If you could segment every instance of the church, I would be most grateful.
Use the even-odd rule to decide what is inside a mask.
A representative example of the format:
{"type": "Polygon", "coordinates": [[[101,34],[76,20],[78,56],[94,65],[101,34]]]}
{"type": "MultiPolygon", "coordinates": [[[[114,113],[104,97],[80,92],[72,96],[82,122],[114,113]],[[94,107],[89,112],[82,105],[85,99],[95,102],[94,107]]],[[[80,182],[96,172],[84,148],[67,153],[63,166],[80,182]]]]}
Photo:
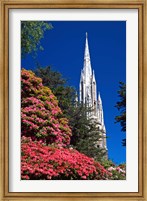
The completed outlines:
{"type": "Polygon", "coordinates": [[[92,119],[96,122],[98,130],[99,130],[101,138],[98,140],[97,145],[103,149],[107,150],[106,151],[106,156],[108,152],[106,140],[106,130],[104,122],[104,116],[103,111],[102,100],[99,91],[97,95],[97,87],[94,70],[92,70],[90,56],[88,41],[88,34],[86,33],[85,51],[84,56],[84,63],[82,71],[81,69],[81,74],[79,88],[79,99],[80,103],[86,104],[89,107],[93,109],[88,113],[87,114],[87,118],[91,118],[92,119]]]}

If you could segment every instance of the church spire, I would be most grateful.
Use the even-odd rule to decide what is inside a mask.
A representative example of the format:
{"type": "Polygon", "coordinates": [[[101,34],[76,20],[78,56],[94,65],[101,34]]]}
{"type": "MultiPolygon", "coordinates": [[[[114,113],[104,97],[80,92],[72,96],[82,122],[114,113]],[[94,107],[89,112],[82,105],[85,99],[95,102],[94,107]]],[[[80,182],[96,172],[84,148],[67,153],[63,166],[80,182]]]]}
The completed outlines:
{"type": "Polygon", "coordinates": [[[92,94],[91,87],[92,73],[90,58],[89,48],[88,43],[88,35],[86,31],[85,51],[84,56],[84,63],[83,68],[81,72],[80,85],[80,96],[79,98],[80,102],[86,103],[89,105],[87,106],[92,106],[92,94]]]}
{"type": "Polygon", "coordinates": [[[85,46],[84,61],[84,65],[83,69],[86,76],[86,78],[89,74],[91,77],[92,73],[91,65],[90,56],[89,50],[88,39],[88,35],[86,31],[86,39],[85,46]]]}
{"type": "Polygon", "coordinates": [[[90,59],[89,49],[88,42],[88,35],[86,31],[86,36],[85,49],[84,59],[90,59]]]}

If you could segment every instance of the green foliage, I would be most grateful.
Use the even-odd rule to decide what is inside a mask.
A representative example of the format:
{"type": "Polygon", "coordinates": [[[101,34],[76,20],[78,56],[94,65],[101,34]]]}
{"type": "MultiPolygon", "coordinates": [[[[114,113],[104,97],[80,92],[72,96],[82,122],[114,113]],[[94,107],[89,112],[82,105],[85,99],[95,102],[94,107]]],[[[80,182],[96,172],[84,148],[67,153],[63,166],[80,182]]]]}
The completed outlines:
{"type": "Polygon", "coordinates": [[[36,56],[36,52],[37,52],[39,48],[39,50],[43,50],[43,46],[42,48],[40,41],[44,36],[45,31],[53,28],[52,25],[46,22],[42,21],[22,21],[21,24],[21,54],[23,58],[24,56],[25,58],[26,54],[34,53],[36,56]]]}
{"type": "Polygon", "coordinates": [[[35,70],[35,74],[42,79],[43,85],[49,87],[57,98],[59,102],[58,101],[59,106],[63,112],[63,114],[66,116],[64,117],[69,117],[69,108],[72,107],[75,100],[76,93],[74,88],[66,85],[66,81],[59,72],[55,71],[52,70],[51,67],[47,66],[48,67],[42,68],[40,67],[35,70]]]}
{"type": "Polygon", "coordinates": [[[113,168],[115,165],[112,160],[107,160],[105,159],[101,161],[101,164],[107,169],[112,166],[113,168]]]}
{"type": "Polygon", "coordinates": [[[70,111],[70,114],[69,123],[72,129],[72,132],[71,143],[74,148],[90,157],[94,158],[97,161],[101,161],[105,156],[106,152],[104,149],[100,148],[98,142],[103,139],[101,139],[100,132],[98,129],[97,124],[92,118],[87,118],[86,113],[91,111],[92,109],[79,104],[77,107],[75,107],[73,111],[70,111]]]}
{"type": "MultiPolygon", "coordinates": [[[[121,129],[124,133],[126,130],[126,84],[122,82],[118,83],[120,84],[119,88],[121,89],[118,90],[118,94],[120,99],[116,104],[115,107],[119,110],[120,114],[120,115],[115,117],[116,123],[120,123],[122,129],[121,129]]],[[[123,139],[122,144],[124,146],[126,146],[126,139],[123,139]]]]}
{"type": "Polygon", "coordinates": [[[44,68],[38,67],[35,71],[36,76],[40,77],[41,79],[42,77],[43,85],[49,87],[50,87],[50,89],[54,92],[55,89],[59,86],[63,86],[65,84],[66,80],[62,78],[62,76],[59,72],[55,71],[52,70],[50,66],[48,66],[44,68]]]}

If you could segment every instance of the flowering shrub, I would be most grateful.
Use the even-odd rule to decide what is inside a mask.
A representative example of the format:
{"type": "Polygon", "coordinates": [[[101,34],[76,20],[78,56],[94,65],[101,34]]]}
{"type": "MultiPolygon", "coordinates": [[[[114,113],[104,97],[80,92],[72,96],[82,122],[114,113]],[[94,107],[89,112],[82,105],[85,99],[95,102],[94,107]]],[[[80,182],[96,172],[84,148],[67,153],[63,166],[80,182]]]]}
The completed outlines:
{"type": "Polygon", "coordinates": [[[28,71],[23,69],[22,71],[21,82],[21,96],[22,94],[21,101],[21,130],[22,136],[28,136],[32,138],[34,140],[40,140],[45,143],[48,144],[55,144],[59,146],[65,146],[69,144],[70,142],[71,131],[68,125],[68,121],[67,119],[62,117],[62,112],[60,108],[58,106],[58,102],[55,96],[54,96],[49,88],[42,85],[42,81],[40,78],[36,77],[32,71],[28,71]]]}
{"type": "Polygon", "coordinates": [[[121,165],[113,167],[112,166],[107,169],[112,175],[112,178],[110,179],[117,180],[125,180],[126,178],[126,169],[125,165],[121,165]]]}
{"type": "Polygon", "coordinates": [[[21,153],[22,151],[21,164],[21,175],[22,179],[38,180],[42,180],[46,179],[50,180],[52,179],[57,180],[67,180],[71,179],[76,180],[87,180],[94,179],[98,180],[102,179],[105,180],[109,178],[110,174],[106,169],[97,162],[83,154],[82,154],[77,151],[73,149],[68,149],[60,147],[61,148],[56,148],[52,146],[46,146],[38,141],[34,141],[29,137],[22,136],[22,146],[21,153]]]}
{"type": "Polygon", "coordinates": [[[102,162],[102,164],[104,167],[106,169],[110,172],[111,176],[111,178],[109,179],[114,180],[125,180],[126,178],[126,164],[121,164],[117,166],[110,160],[106,160],[102,162]]]}

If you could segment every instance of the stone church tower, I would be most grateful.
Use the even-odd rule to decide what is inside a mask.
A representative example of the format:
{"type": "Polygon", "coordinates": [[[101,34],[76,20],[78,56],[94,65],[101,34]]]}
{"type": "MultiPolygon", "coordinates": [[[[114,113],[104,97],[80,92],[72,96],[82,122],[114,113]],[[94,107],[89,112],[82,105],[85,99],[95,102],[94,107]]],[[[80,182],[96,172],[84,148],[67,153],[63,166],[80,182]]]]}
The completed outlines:
{"type": "Polygon", "coordinates": [[[101,137],[102,136],[97,143],[98,146],[105,149],[107,154],[106,135],[106,131],[104,121],[103,109],[101,97],[99,92],[97,96],[97,87],[94,70],[92,72],[91,63],[89,50],[88,41],[88,36],[86,32],[85,54],[84,52],[84,63],[82,71],[81,69],[81,74],[79,88],[79,100],[82,104],[83,103],[92,108],[92,110],[91,112],[87,114],[88,118],[92,118],[97,124],[97,127],[100,132],[101,137]]]}

